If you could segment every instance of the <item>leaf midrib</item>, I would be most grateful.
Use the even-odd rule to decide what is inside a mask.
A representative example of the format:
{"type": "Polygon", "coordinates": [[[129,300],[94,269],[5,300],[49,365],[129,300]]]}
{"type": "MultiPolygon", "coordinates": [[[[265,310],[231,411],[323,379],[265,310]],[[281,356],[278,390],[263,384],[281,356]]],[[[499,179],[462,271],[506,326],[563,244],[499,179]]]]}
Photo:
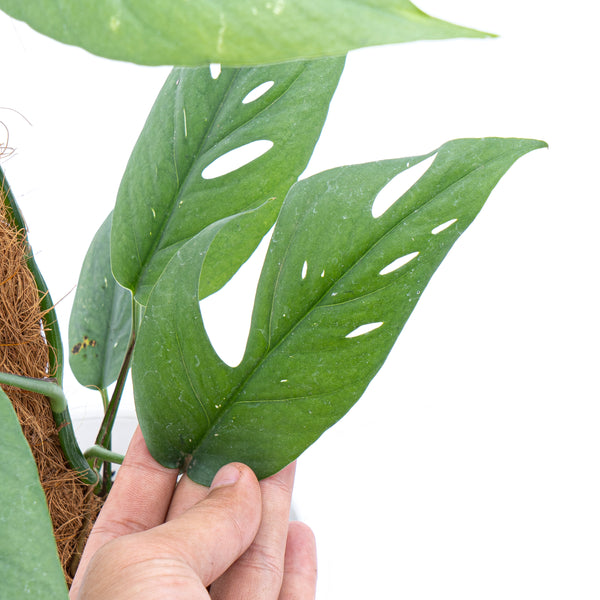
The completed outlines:
{"type": "MultiPolygon", "coordinates": [[[[170,205],[171,209],[168,216],[164,221],[147,256],[152,257],[160,246],[166,230],[176,211],[172,209],[177,205],[186,188],[190,177],[195,168],[196,163],[199,157],[205,152],[207,143],[214,129],[218,116],[221,112],[225,103],[228,98],[235,83],[243,69],[241,68],[236,70],[235,75],[229,83],[225,92],[222,97],[221,101],[213,114],[210,126],[203,136],[197,155],[185,176],[182,184],[178,186],[178,190],[170,205]]],[[[290,82],[284,91],[249,119],[240,124],[218,142],[222,143],[233,136],[236,132],[258,117],[277,103],[285,96],[303,74],[307,67],[305,61],[298,73],[290,82]]],[[[135,282],[136,293],[140,281],[142,281],[148,269],[148,266],[151,262],[151,258],[144,261],[135,282]]],[[[168,245],[160,249],[165,249],[186,240],[184,239],[168,245]]],[[[175,161],[175,168],[178,184],[179,182],[179,175],[177,169],[177,164],[175,161]]],[[[136,238],[136,246],[139,255],[139,250],[136,238]]]]}
{"type": "MultiPolygon", "coordinates": [[[[156,237],[148,252],[135,281],[134,292],[138,291],[139,282],[143,280],[143,278],[152,259],[164,236],[164,234],[175,212],[174,208],[177,204],[193,170],[194,165],[199,156],[201,156],[208,137],[213,130],[216,119],[231,91],[233,84],[239,75],[239,69],[229,83],[221,100],[212,115],[210,126],[202,137],[197,154],[184,177],[183,183],[180,183],[175,150],[175,141],[173,147],[174,167],[177,180],[177,190],[171,201],[169,213],[166,219],[164,219],[156,237]]],[[[175,126],[177,115],[174,109],[174,124],[175,126]]],[[[136,246],[139,257],[139,247],[136,236],[136,246]]]]}

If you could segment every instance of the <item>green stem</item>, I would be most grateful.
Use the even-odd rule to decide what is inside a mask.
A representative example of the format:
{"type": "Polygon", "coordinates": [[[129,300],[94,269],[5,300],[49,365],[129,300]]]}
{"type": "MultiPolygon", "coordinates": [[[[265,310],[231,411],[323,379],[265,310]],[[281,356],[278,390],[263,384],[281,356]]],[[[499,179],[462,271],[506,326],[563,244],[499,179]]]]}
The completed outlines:
{"type": "Polygon", "coordinates": [[[96,445],[106,448],[108,442],[110,438],[114,423],[118,410],[129,369],[135,343],[135,329],[132,333],[127,351],[123,361],[111,399],[106,410],[105,415],[99,430],[96,440],[96,445]]]}
{"type": "MultiPolygon", "coordinates": [[[[102,481],[100,495],[103,497],[107,496],[112,484],[112,467],[110,461],[104,461],[102,467],[102,481]]],[[[106,388],[102,388],[100,391],[102,398],[104,414],[107,411],[109,404],[108,392],[106,388]]],[[[111,449],[111,437],[109,437],[103,450],[110,451],[111,449]]],[[[87,450],[84,454],[88,459],[87,450]]],[[[92,466],[95,467],[96,463],[92,466]]]]}
{"type": "Polygon", "coordinates": [[[67,410],[67,401],[63,389],[55,382],[49,379],[40,379],[0,372],[0,383],[41,394],[49,398],[53,413],[61,413],[67,410]]]}
{"type": "MultiPolygon", "coordinates": [[[[110,452],[111,448],[111,439],[112,431],[129,371],[134,348],[138,324],[141,318],[141,313],[142,307],[137,304],[132,297],[132,330],[127,351],[120,369],[119,373],[111,399],[108,402],[108,395],[106,389],[101,390],[104,408],[104,417],[97,436],[94,448],[101,448],[103,452],[110,452]]],[[[103,468],[103,476],[100,492],[103,496],[109,493],[112,482],[112,469],[109,461],[105,461],[103,468]]],[[[96,468],[99,457],[92,454],[90,455],[96,459],[92,462],[96,468]]]]}
{"type": "Polygon", "coordinates": [[[106,388],[102,388],[100,392],[102,399],[104,413],[107,410],[109,402],[108,392],[106,388]]]}
{"type": "Polygon", "coordinates": [[[60,443],[64,453],[72,469],[78,473],[81,480],[86,484],[95,485],[99,482],[99,475],[89,464],[82,453],[75,436],[64,391],[60,385],[48,379],[38,379],[10,374],[0,372],[0,383],[12,386],[43,395],[49,398],[54,419],[58,432],[60,443]]]}
{"type": "Polygon", "coordinates": [[[98,459],[105,462],[111,463],[122,464],[124,456],[120,454],[107,449],[97,445],[94,445],[88,449],[84,452],[84,456],[88,459],[98,459]]]}

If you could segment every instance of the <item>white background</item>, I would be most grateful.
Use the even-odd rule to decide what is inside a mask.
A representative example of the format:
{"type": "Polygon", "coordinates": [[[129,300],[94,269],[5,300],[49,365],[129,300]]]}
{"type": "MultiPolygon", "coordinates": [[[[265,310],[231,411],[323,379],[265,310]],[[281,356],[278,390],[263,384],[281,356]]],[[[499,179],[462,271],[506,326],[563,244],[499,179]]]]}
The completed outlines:
{"type": "MultiPolygon", "coordinates": [[[[600,217],[598,190],[598,9],[593,1],[481,0],[421,0],[419,7],[436,16],[502,35],[500,39],[431,42],[353,52],[330,111],[330,117],[308,170],[312,173],[338,164],[425,153],[452,138],[490,136],[534,137],[546,140],[551,147],[522,158],[496,188],[483,212],[456,245],[431,282],[382,371],[352,412],[305,453],[299,463],[296,502],[299,513],[315,530],[319,542],[320,599],[396,598],[409,600],[470,599],[597,599],[600,595],[600,448],[598,236],[600,217]]],[[[2,162],[28,222],[37,259],[56,300],[65,337],[74,288],[89,239],[110,210],[129,154],[168,69],[144,68],[103,60],[48,40],[0,15],[0,105],[21,112],[32,125],[7,108],[0,109],[0,120],[9,127],[14,155],[2,162]]],[[[77,415],[94,412],[100,401],[70,381],[66,385],[77,415]]]]}

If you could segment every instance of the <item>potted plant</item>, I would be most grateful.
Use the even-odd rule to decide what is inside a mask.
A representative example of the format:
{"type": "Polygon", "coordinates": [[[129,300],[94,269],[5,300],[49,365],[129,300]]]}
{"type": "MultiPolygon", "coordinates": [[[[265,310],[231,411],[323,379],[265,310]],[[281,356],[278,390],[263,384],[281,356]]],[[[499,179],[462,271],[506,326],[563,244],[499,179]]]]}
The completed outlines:
{"type": "MultiPolygon", "coordinates": [[[[382,16],[368,4],[359,4],[339,36],[323,33],[348,10],[335,6],[318,12],[320,18],[303,28],[297,24],[302,15],[278,1],[255,14],[238,2],[231,11],[195,13],[203,3],[192,4],[191,13],[157,20],[158,1],[141,20],[129,13],[112,14],[104,5],[58,11],[43,1],[36,6],[4,1],[0,8],[69,44],[77,39],[84,47],[103,55],[150,64],[179,64],[168,78],[150,114],[126,170],[114,210],[94,237],[78,285],[67,348],[73,371],[82,384],[100,390],[106,411],[95,446],[82,454],[75,441],[60,380],[63,366],[59,333],[49,311],[42,315],[53,348],[46,378],[5,372],[0,381],[49,396],[65,454],[84,482],[103,494],[110,488],[111,469],[99,465],[120,459],[110,450],[110,436],[125,381],[131,365],[139,420],[150,450],[160,463],[181,468],[199,483],[208,483],[220,465],[235,459],[247,463],[263,478],[286,465],[348,411],[380,368],[429,279],[454,242],[476,216],[497,181],[518,157],[545,144],[532,140],[494,139],[454,140],[425,155],[338,168],[298,181],[318,138],[343,66],[344,58],[315,58],[343,53],[356,45],[479,34],[428,18],[408,2],[382,16]],[[197,304],[223,286],[275,226],[257,292],[253,320],[245,354],[239,365],[226,364],[212,348],[197,304]],[[432,166],[402,197],[384,205],[378,199],[398,175],[428,159],[432,166]],[[154,38],[149,34],[148,20],[166,25],[154,38]],[[264,44],[264,31],[278,31],[277,37],[264,44]],[[206,38],[197,38],[199,23],[206,27],[206,38]],[[175,22],[178,44],[171,42],[175,22]],[[352,33],[351,45],[342,40],[352,33]]],[[[46,595],[51,577],[58,598],[63,586],[48,548],[39,548],[50,566],[32,574],[28,586],[40,585],[46,595]]],[[[18,447],[16,456],[1,462],[13,473],[17,463],[32,464],[15,425],[9,447],[18,447]]],[[[13,196],[5,182],[6,222],[21,229],[13,196]]],[[[26,504],[39,508],[32,522],[36,528],[46,517],[36,485],[30,484],[36,497],[26,504]]],[[[24,543],[24,566],[38,560],[24,543]]],[[[16,423],[4,394],[6,420],[16,423]]],[[[50,299],[38,275],[37,286],[46,302],[50,299]]]]}

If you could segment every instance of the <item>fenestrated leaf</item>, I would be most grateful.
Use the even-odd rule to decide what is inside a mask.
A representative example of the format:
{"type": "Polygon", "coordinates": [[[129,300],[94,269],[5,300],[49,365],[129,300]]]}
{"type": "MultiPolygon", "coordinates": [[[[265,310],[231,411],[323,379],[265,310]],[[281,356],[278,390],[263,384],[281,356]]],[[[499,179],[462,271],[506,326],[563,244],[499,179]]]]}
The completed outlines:
{"type": "Polygon", "coordinates": [[[132,327],[132,303],[131,292],[118,284],[112,274],[110,262],[110,243],[112,212],[103,223],[94,237],[83,262],[69,324],[69,359],[71,368],[76,378],[82,385],[104,390],[116,380],[127,349],[132,327]]]}
{"type": "Polygon", "coordinates": [[[214,62],[235,66],[272,63],[296,59],[340,55],[358,47],[418,40],[463,37],[486,37],[482,33],[442,21],[428,16],[407,0],[279,0],[251,3],[246,0],[230,0],[216,3],[210,0],[189,0],[175,3],[170,0],[60,0],[0,0],[0,8],[15,18],[25,21],[35,29],[60,41],[79,46],[101,56],[151,65],[166,64],[194,66],[214,62]]]}
{"type": "Polygon", "coordinates": [[[0,533],[0,589],[2,598],[29,598],[33,600],[68,599],[67,588],[59,560],[50,517],[34,460],[8,397],[0,387],[0,422],[2,426],[2,435],[0,439],[0,533]]]}
{"type": "Polygon", "coordinates": [[[372,205],[379,191],[398,174],[427,157],[393,160],[339,168],[299,182],[292,189],[283,205],[260,279],[247,349],[241,364],[234,370],[223,363],[211,348],[198,307],[197,284],[211,240],[206,234],[192,239],[178,253],[163,274],[152,293],[140,331],[133,370],[138,416],[151,453],[168,467],[186,465],[189,476],[200,483],[209,483],[219,466],[234,460],[247,463],[263,478],[290,462],[351,408],[381,366],[432,275],[460,234],[468,227],[503,174],[522,155],[545,144],[534,140],[496,139],[457,140],[441,146],[429,171],[381,216],[372,217],[372,205]]]}
{"type": "Polygon", "coordinates": [[[265,233],[272,227],[287,191],[305,168],[321,130],[344,63],[343,59],[324,59],[257,68],[225,69],[214,80],[209,68],[175,69],[166,82],[153,108],[131,157],[120,188],[113,220],[112,243],[112,268],[117,281],[134,292],[137,300],[144,305],[150,291],[168,261],[183,244],[207,226],[223,218],[258,207],[242,236],[232,239],[219,255],[223,259],[209,264],[203,294],[207,295],[222,286],[249,256],[265,233]],[[216,177],[205,171],[227,153],[260,141],[273,143],[273,147],[245,166],[216,177]],[[274,84],[258,98],[244,103],[249,93],[268,81],[274,84]]]}

